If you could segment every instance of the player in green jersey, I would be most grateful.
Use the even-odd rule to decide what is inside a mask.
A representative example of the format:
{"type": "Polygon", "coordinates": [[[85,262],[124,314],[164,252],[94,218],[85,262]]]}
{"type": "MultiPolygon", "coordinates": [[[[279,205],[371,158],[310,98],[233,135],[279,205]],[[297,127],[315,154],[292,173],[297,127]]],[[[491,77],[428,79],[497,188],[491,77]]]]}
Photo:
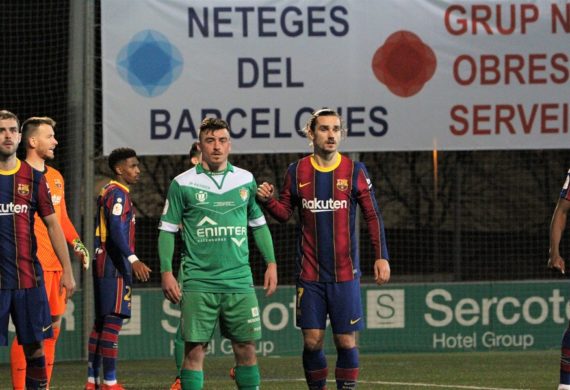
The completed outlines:
{"type": "Polygon", "coordinates": [[[251,229],[254,240],[267,264],[263,286],[269,296],[277,288],[277,269],[271,236],[263,214],[255,198],[256,184],[252,173],[229,164],[228,156],[232,148],[228,124],[221,119],[205,118],[200,127],[199,144],[203,161],[195,167],[177,176],[171,183],[160,224],[158,246],[161,263],[162,288],[166,298],[175,303],[181,302],[182,320],[182,332],[185,343],[185,357],[181,373],[182,390],[203,389],[203,364],[208,343],[212,338],[215,326],[219,322],[222,335],[231,340],[236,361],[235,380],[240,390],[259,389],[260,378],[255,349],[255,340],[261,339],[261,320],[249,262],[248,225],[251,229]],[[174,252],[175,234],[180,231],[183,237],[183,251],[180,271],[182,290],[172,272],[172,259],[174,252]]]}
{"type": "MultiPolygon", "coordinates": [[[[175,380],[171,385],[170,390],[181,390],[180,373],[182,368],[182,364],[184,359],[184,341],[182,337],[180,324],[179,322],[173,343],[174,345],[174,355],[176,367],[176,372],[177,374],[175,380]]],[[[190,162],[189,168],[192,168],[201,162],[201,152],[199,149],[199,142],[197,141],[192,144],[188,155],[190,162]]],[[[181,272],[179,272],[177,276],[181,277],[181,272]]]]}

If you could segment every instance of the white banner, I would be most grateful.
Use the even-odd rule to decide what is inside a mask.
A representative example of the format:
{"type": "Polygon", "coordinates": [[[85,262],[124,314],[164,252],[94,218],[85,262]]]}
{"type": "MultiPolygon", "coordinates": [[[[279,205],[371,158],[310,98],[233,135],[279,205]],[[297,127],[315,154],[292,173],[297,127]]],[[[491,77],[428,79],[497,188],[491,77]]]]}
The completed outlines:
{"type": "Polygon", "coordinates": [[[314,109],[331,106],[341,112],[349,130],[342,151],[456,150],[565,148],[569,147],[570,3],[563,1],[476,1],[446,2],[438,0],[358,0],[342,1],[240,0],[102,0],[103,142],[105,155],[118,146],[132,146],[141,155],[186,154],[198,131],[201,118],[215,115],[230,122],[234,153],[265,153],[309,151],[308,142],[299,132],[314,109]]]}

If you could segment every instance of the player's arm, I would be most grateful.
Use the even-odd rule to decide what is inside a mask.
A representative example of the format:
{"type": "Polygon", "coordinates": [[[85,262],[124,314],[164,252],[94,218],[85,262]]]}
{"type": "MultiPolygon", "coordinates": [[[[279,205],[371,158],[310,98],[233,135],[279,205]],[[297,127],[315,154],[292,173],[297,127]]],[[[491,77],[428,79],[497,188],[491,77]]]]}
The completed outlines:
{"type": "Polygon", "coordinates": [[[64,235],[57,215],[54,210],[48,185],[45,176],[42,175],[38,184],[38,197],[37,214],[42,220],[47,229],[48,235],[55,253],[62,266],[63,274],[60,283],[60,295],[65,287],[66,301],[73,295],[75,288],[75,284],[68,250],[64,235]]]}
{"type": "MultiPolygon", "coordinates": [[[[255,198],[254,197],[250,197],[248,205],[248,225],[252,230],[253,237],[256,244],[266,263],[267,267],[264,277],[264,289],[266,292],[266,296],[272,295],[276,290],[278,282],[277,271],[277,267],[272,238],[264,216],[255,198]]],[[[253,181],[251,189],[254,194],[256,191],[256,187],[253,181]]]]}
{"type": "Polygon", "coordinates": [[[278,282],[277,270],[277,266],[275,258],[273,243],[270,231],[266,223],[261,226],[252,227],[252,234],[257,247],[265,260],[267,267],[264,277],[264,289],[266,292],[266,296],[272,295],[276,290],[278,282]]]}
{"type": "Polygon", "coordinates": [[[75,288],[75,282],[71,265],[69,254],[65,237],[55,213],[41,217],[45,225],[53,248],[63,268],[63,274],[60,286],[60,295],[64,287],[66,291],[66,301],[73,295],[75,288]]]}
{"type": "Polygon", "coordinates": [[[113,200],[108,219],[108,227],[109,233],[120,252],[123,257],[126,257],[131,264],[133,272],[137,279],[144,282],[149,280],[151,269],[142,262],[131,249],[129,243],[129,238],[128,234],[130,221],[126,218],[127,211],[124,204],[126,198],[122,192],[118,191],[112,191],[113,200]]]}
{"type": "Polygon", "coordinates": [[[76,257],[82,262],[83,269],[88,270],[90,263],[90,255],[87,249],[80,239],[78,234],[68,214],[65,199],[65,191],[62,195],[61,204],[61,210],[60,221],[65,237],[67,243],[72,246],[76,257]]]}
{"type": "Polygon", "coordinates": [[[292,168],[290,167],[287,171],[281,191],[277,200],[274,196],[274,187],[271,183],[263,182],[256,190],[257,199],[264,207],[271,216],[280,222],[286,222],[291,216],[294,210],[292,187],[292,168]]]}
{"type": "Polygon", "coordinates": [[[375,280],[377,284],[383,284],[389,281],[391,274],[388,251],[386,243],[383,219],[375,197],[373,186],[363,165],[357,166],[357,173],[355,186],[356,190],[357,201],[361,208],[363,216],[368,228],[370,238],[375,252],[374,273],[375,280]]]}
{"type": "Polygon", "coordinates": [[[565,272],[565,261],[561,256],[559,250],[559,246],[563,233],[565,230],[567,219],[567,215],[570,209],[570,201],[564,198],[560,198],[554,211],[551,222],[550,229],[550,242],[548,266],[550,268],[558,269],[563,275],[565,272]]]}
{"type": "Polygon", "coordinates": [[[172,270],[172,260],[174,255],[175,237],[179,230],[184,202],[181,194],[181,190],[178,183],[175,179],[170,185],[164,207],[159,226],[158,250],[160,262],[161,284],[164,296],[173,303],[178,303],[182,295],[178,282],[174,276],[172,270]]]}
{"type": "Polygon", "coordinates": [[[182,295],[179,284],[173,274],[172,269],[172,261],[174,253],[175,243],[175,233],[163,230],[160,230],[158,240],[158,250],[160,262],[161,282],[161,286],[165,297],[173,303],[179,303],[182,295]]]}

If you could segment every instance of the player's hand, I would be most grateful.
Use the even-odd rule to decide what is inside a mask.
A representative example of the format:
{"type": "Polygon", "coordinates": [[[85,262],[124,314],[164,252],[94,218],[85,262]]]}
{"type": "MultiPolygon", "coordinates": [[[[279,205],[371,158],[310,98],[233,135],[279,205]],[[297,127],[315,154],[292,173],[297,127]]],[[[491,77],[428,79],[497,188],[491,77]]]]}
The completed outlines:
{"type": "Polygon", "coordinates": [[[64,269],[61,280],[60,279],[59,292],[60,295],[65,293],[65,302],[67,303],[68,299],[73,295],[75,291],[76,283],[72,271],[64,269]]]}
{"type": "Polygon", "coordinates": [[[559,270],[562,274],[565,274],[565,262],[563,258],[559,255],[551,255],[549,258],[547,265],[550,268],[559,270]]]}
{"type": "Polygon", "coordinates": [[[73,242],[73,249],[76,256],[77,257],[81,260],[83,267],[84,271],[88,269],[90,265],[90,256],[89,252],[85,246],[78,237],[73,242]]]}
{"type": "Polygon", "coordinates": [[[267,182],[263,182],[262,184],[258,186],[257,191],[257,198],[260,202],[264,203],[268,201],[272,196],[273,198],[274,190],[274,186],[271,184],[267,182]]]}
{"type": "Polygon", "coordinates": [[[179,303],[182,296],[179,284],[178,283],[172,272],[163,272],[161,275],[161,285],[165,298],[171,302],[175,304],[179,303]]]}
{"type": "Polygon", "coordinates": [[[379,285],[381,285],[388,282],[390,278],[391,272],[389,262],[385,259],[377,259],[374,264],[374,274],[375,282],[379,285]]]}
{"type": "Polygon", "coordinates": [[[150,268],[140,260],[138,260],[134,262],[133,261],[132,266],[133,273],[137,278],[138,280],[144,282],[148,281],[151,272],[152,272],[150,268]]]}
{"type": "Polygon", "coordinates": [[[267,269],[264,276],[264,287],[263,287],[266,292],[266,296],[272,295],[276,290],[278,282],[277,271],[277,265],[278,264],[274,263],[267,264],[267,269]]]}

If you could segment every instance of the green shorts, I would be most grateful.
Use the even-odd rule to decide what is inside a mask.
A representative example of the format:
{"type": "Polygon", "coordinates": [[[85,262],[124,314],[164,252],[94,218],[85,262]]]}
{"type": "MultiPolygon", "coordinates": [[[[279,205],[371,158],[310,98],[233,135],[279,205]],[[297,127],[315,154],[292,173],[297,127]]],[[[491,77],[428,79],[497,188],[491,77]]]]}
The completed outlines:
{"type": "Polygon", "coordinates": [[[231,340],[239,342],[252,341],[261,339],[261,325],[258,301],[255,292],[239,293],[183,292],[181,303],[181,326],[183,339],[188,342],[208,342],[212,339],[215,328],[219,320],[221,335],[231,340]]]}

